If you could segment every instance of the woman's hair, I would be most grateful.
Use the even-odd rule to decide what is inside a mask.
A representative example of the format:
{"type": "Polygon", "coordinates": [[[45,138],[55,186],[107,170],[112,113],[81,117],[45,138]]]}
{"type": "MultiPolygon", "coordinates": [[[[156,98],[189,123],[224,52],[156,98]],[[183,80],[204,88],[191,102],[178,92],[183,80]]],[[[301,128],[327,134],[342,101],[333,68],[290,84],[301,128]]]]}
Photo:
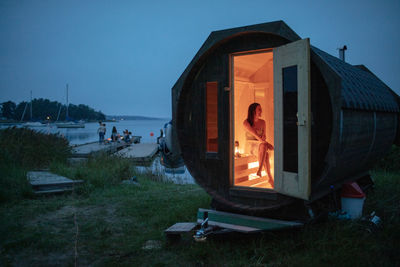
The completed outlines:
{"type": "Polygon", "coordinates": [[[258,103],[254,103],[250,105],[248,109],[248,113],[247,120],[251,127],[252,125],[253,127],[254,121],[254,117],[256,110],[257,106],[261,105],[258,103]]]}
{"type": "Polygon", "coordinates": [[[112,132],[117,132],[115,125],[114,127],[113,125],[112,132]]]}

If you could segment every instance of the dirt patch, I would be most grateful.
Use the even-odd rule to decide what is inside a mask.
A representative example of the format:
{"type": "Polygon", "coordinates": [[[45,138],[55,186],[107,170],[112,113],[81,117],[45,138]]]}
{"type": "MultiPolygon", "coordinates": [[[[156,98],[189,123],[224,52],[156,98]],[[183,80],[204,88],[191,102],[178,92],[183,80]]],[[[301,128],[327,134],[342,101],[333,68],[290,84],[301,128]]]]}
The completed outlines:
{"type": "Polygon", "coordinates": [[[77,253],[77,263],[85,265],[90,264],[97,259],[91,259],[91,248],[90,243],[101,235],[105,231],[109,231],[112,235],[117,237],[122,234],[121,219],[117,217],[118,205],[114,204],[82,206],[78,207],[67,205],[55,211],[39,214],[32,220],[26,222],[24,228],[40,233],[39,238],[47,238],[48,245],[54,251],[48,251],[39,248],[34,244],[25,248],[21,248],[7,255],[7,260],[11,265],[20,266],[62,266],[75,264],[75,249],[77,253]],[[52,248],[51,243],[55,240],[56,246],[52,248]]]}

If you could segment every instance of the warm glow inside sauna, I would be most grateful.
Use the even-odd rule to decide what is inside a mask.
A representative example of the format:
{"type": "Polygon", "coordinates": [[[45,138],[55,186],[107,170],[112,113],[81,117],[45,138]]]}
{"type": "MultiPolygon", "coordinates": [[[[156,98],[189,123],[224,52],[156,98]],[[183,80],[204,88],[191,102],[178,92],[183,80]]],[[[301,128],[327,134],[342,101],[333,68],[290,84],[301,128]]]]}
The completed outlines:
{"type": "Polygon", "coordinates": [[[265,121],[265,140],[272,145],[274,144],[274,119],[273,86],[273,51],[264,51],[252,52],[232,55],[232,63],[231,72],[232,76],[233,104],[233,143],[232,143],[234,155],[232,155],[233,161],[233,176],[234,186],[273,189],[274,169],[274,150],[268,150],[268,155],[265,156],[265,160],[269,160],[270,175],[268,175],[267,168],[267,164],[263,164],[261,176],[257,175],[259,168],[259,149],[260,141],[253,140],[251,134],[247,133],[243,123],[247,118],[249,106],[253,103],[260,103],[262,110],[261,119],[265,121]]]}

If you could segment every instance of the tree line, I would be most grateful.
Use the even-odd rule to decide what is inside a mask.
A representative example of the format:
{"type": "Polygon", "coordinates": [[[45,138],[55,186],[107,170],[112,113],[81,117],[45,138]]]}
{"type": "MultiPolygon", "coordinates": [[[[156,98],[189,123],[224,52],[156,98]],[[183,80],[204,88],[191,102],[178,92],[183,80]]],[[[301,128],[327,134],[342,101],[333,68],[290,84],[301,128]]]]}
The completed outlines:
{"type": "Polygon", "coordinates": [[[18,104],[11,101],[1,103],[1,116],[7,120],[24,121],[56,121],[58,117],[58,121],[77,120],[84,120],[88,121],[95,120],[105,120],[105,115],[100,111],[96,111],[92,108],[86,105],[82,104],[77,105],[71,104],[68,105],[68,118],[67,115],[67,106],[55,101],[51,101],[47,99],[39,98],[41,99],[34,99],[30,102],[24,101],[18,104]]]}

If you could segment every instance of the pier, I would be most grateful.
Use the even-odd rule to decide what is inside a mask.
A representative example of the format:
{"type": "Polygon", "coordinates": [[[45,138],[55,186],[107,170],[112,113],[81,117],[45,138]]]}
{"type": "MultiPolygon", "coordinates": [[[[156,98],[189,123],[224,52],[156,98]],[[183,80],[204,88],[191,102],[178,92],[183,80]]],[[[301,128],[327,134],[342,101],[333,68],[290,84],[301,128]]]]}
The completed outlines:
{"type": "Polygon", "coordinates": [[[130,146],[120,150],[114,154],[122,157],[131,159],[134,163],[143,164],[149,163],[151,162],[158,151],[158,144],[152,143],[142,143],[144,144],[138,143],[140,144],[133,144],[130,146]]]}
{"type": "Polygon", "coordinates": [[[100,153],[104,153],[111,154],[126,147],[131,145],[131,143],[127,143],[123,141],[119,141],[121,142],[115,142],[103,143],[101,144],[97,142],[93,142],[80,145],[73,146],[72,149],[72,158],[87,158],[96,154],[100,153]]]}

